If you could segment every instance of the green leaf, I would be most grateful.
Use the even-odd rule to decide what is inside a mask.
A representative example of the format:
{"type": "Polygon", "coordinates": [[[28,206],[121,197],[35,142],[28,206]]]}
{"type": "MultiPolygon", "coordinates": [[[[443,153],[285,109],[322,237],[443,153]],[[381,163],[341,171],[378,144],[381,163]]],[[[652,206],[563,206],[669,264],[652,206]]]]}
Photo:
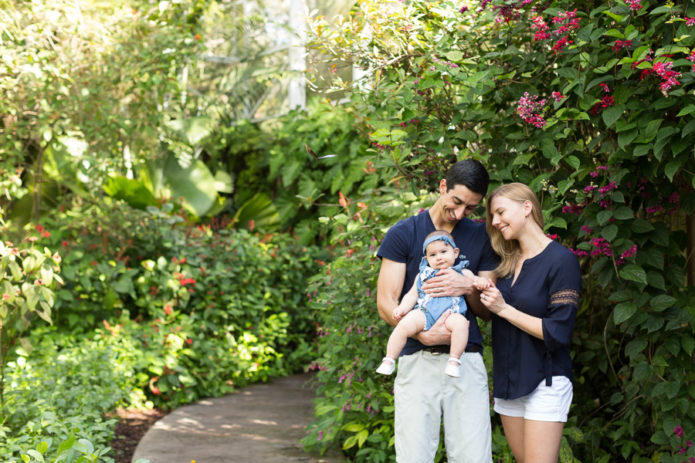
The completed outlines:
{"type": "Polygon", "coordinates": [[[258,228],[265,231],[275,231],[279,225],[279,215],[271,199],[264,193],[257,193],[243,204],[235,214],[234,221],[239,226],[246,228],[258,228]],[[253,220],[253,227],[250,225],[253,220]]]}
{"type": "Polygon", "coordinates": [[[607,223],[613,215],[612,211],[608,210],[602,210],[602,211],[598,213],[596,217],[599,225],[603,225],[607,223]]]}
{"type": "Polygon", "coordinates": [[[651,150],[652,146],[651,144],[639,144],[641,145],[636,145],[633,151],[633,155],[636,157],[644,156],[645,155],[651,150]]]}
{"type": "Polygon", "coordinates": [[[683,108],[677,115],[677,117],[679,117],[695,113],[695,105],[691,104],[683,108]]]}
{"type": "Polygon", "coordinates": [[[369,431],[365,429],[356,435],[357,439],[358,446],[360,449],[368,437],[369,435],[369,431]]]}
{"type": "Polygon", "coordinates": [[[623,302],[616,305],[613,312],[614,324],[619,325],[626,321],[634,315],[637,310],[637,306],[631,302],[623,302]]]}
{"type": "Polygon", "coordinates": [[[627,264],[621,269],[619,273],[622,278],[632,281],[640,283],[647,284],[647,280],[646,273],[643,268],[635,264],[627,264]]]}
{"type": "Polygon", "coordinates": [[[664,171],[666,175],[671,183],[673,180],[673,178],[680,168],[681,166],[681,161],[677,159],[676,159],[667,163],[664,169],[664,171]]]}
{"type": "Polygon", "coordinates": [[[603,122],[605,122],[607,127],[611,126],[622,116],[625,111],[625,106],[621,105],[616,105],[606,109],[601,113],[601,117],[603,118],[603,122]]]}
{"type": "Polygon", "coordinates": [[[605,238],[606,240],[611,241],[616,237],[618,231],[618,227],[612,224],[603,228],[601,231],[601,236],[605,238]]]}
{"type": "Polygon", "coordinates": [[[682,336],[681,339],[682,347],[684,351],[689,355],[687,356],[692,356],[693,352],[694,349],[695,351],[695,338],[691,336],[682,336]]]}
{"type": "Polygon", "coordinates": [[[689,135],[694,131],[695,131],[695,118],[691,120],[683,127],[683,128],[681,132],[681,138],[685,138],[689,135]]]}
{"type": "Polygon", "coordinates": [[[616,219],[621,220],[627,220],[633,218],[634,214],[632,209],[626,206],[621,206],[614,211],[613,215],[616,219]]]}
{"type": "Polygon", "coordinates": [[[620,133],[618,136],[618,145],[622,150],[631,143],[637,138],[638,134],[638,130],[631,130],[629,131],[620,133]]]}
{"type": "Polygon", "coordinates": [[[604,33],[605,36],[614,37],[614,38],[623,39],[625,38],[625,35],[620,31],[616,29],[610,29],[604,33]]]}
{"type": "Polygon", "coordinates": [[[635,357],[638,354],[644,351],[648,344],[646,337],[641,337],[633,340],[628,343],[625,348],[625,353],[631,358],[635,357]]]}
{"type": "Polygon", "coordinates": [[[655,297],[650,300],[650,305],[652,309],[658,312],[661,312],[671,307],[676,303],[676,299],[671,296],[662,294],[655,297]]]}
{"type": "Polygon", "coordinates": [[[650,222],[640,218],[638,218],[633,221],[631,226],[631,230],[636,233],[647,233],[655,229],[650,222]]]}
{"type": "Polygon", "coordinates": [[[146,186],[142,180],[130,179],[123,176],[110,176],[107,181],[104,190],[107,194],[113,198],[123,200],[131,206],[137,209],[145,210],[149,206],[153,206],[157,205],[157,201],[153,194],[146,186]]]}

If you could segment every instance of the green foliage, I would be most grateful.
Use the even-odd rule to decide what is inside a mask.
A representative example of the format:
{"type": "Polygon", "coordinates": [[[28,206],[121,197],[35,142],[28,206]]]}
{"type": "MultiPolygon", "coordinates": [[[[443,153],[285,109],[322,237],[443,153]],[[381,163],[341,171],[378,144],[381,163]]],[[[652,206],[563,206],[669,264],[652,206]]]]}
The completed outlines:
{"type": "MultiPolygon", "coordinates": [[[[83,454],[104,455],[110,450],[108,446],[116,420],[107,416],[116,406],[124,404],[143,405],[145,397],[141,390],[136,388],[133,370],[137,354],[134,344],[125,339],[117,339],[104,332],[97,332],[92,338],[71,336],[46,329],[33,330],[29,342],[30,348],[19,350],[16,359],[8,364],[7,376],[10,387],[7,394],[7,414],[0,428],[0,453],[3,461],[19,461],[20,454],[27,454],[36,460],[41,461],[33,452],[44,454],[48,451],[57,456],[71,448],[75,449],[67,454],[74,461],[83,454]],[[86,453],[80,445],[87,445],[83,440],[88,440],[95,448],[86,453]]],[[[98,461],[113,461],[108,458],[98,461]]]]}
{"type": "Polygon", "coordinates": [[[37,316],[51,324],[51,312],[55,298],[53,288],[62,281],[59,275],[61,258],[57,253],[53,253],[46,247],[42,251],[33,247],[21,249],[8,242],[0,244],[0,405],[0,420],[5,418],[5,368],[11,346],[17,343],[37,316]]]}
{"type": "MultiPolygon", "coordinates": [[[[385,11],[381,3],[365,0],[356,4],[350,19],[331,26],[320,17],[311,25],[317,47],[327,52],[327,59],[350,60],[373,73],[361,82],[336,82],[335,88],[350,93],[349,111],[370,136],[372,159],[378,179],[369,208],[375,211],[395,197],[383,184],[416,191],[427,186],[431,191],[445,169],[458,158],[475,157],[488,165],[494,185],[515,180],[529,184],[542,200],[547,231],[579,255],[584,278],[583,295],[573,342],[576,381],[573,417],[566,429],[563,459],[586,461],[677,461],[681,439],[673,429],[694,429],[692,352],[695,347],[693,289],[685,285],[687,237],[685,223],[695,210],[695,178],[691,167],[694,147],[692,53],[695,31],[685,20],[695,15],[686,4],[644,2],[576,4],[559,1],[543,4],[488,2],[463,6],[449,2],[393,2],[385,11]]],[[[317,409],[317,429],[325,433],[310,442],[320,447],[335,442],[342,445],[354,435],[344,431],[340,407],[323,408],[324,402],[351,395],[353,387],[328,376],[317,409]],[[328,416],[342,426],[332,426],[328,416]]],[[[358,446],[362,461],[382,461],[383,445],[366,439],[358,446]]],[[[355,300],[349,309],[362,315],[374,310],[372,301],[355,300]]],[[[352,321],[335,319],[335,346],[352,321]]],[[[352,418],[355,430],[375,420],[364,414],[352,418]]],[[[335,351],[335,366],[325,368],[347,368],[345,355],[335,351]]],[[[367,273],[354,269],[367,283],[378,266],[366,266],[367,273]]],[[[378,221],[380,229],[395,223],[378,221]]],[[[373,375],[365,371],[363,382],[373,375]]]]}
{"type": "Polygon", "coordinates": [[[40,2],[21,2],[2,0],[0,11],[2,22],[0,50],[3,59],[0,63],[0,112],[4,115],[0,127],[0,172],[9,175],[12,196],[4,197],[0,206],[4,209],[14,205],[16,215],[31,214],[36,220],[42,203],[44,211],[60,197],[53,189],[88,196],[100,188],[101,182],[109,172],[122,172],[159,152],[160,135],[165,132],[164,123],[170,116],[163,108],[177,109],[186,84],[179,75],[187,62],[193,61],[200,47],[200,41],[195,34],[206,3],[197,0],[178,2],[91,2],[79,6],[70,1],[40,2]],[[21,208],[14,203],[23,195],[25,199],[21,208]]]}

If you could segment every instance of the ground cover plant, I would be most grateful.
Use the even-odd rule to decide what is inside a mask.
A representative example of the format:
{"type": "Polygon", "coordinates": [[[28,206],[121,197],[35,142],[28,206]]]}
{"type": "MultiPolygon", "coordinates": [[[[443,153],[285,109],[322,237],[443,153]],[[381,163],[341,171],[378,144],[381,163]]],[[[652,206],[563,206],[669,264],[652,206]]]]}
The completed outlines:
{"type": "Polygon", "coordinates": [[[112,413],[118,406],[172,408],[206,397],[223,395],[252,382],[263,381],[300,370],[311,358],[311,339],[315,330],[312,314],[305,309],[305,278],[316,272],[325,253],[314,247],[299,245],[291,236],[278,234],[259,236],[244,230],[233,230],[216,222],[212,225],[186,224],[183,208],[171,205],[140,212],[121,202],[104,203],[98,207],[77,205],[28,230],[26,240],[37,246],[60,248],[63,282],[54,294],[53,328],[41,328],[38,321],[20,345],[15,337],[7,373],[7,404],[2,424],[3,445],[0,449],[3,461],[18,461],[22,454],[37,458],[34,452],[57,458],[63,450],[73,457],[109,461],[108,446],[115,422],[112,413]]]}
{"type": "MultiPolygon", "coordinates": [[[[374,258],[364,248],[353,249],[350,243],[375,242],[396,219],[378,212],[402,201],[406,190],[421,198],[421,189],[433,187],[449,164],[463,157],[475,157],[489,166],[493,186],[506,181],[524,181],[540,196],[546,215],[546,232],[576,252],[584,275],[583,297],[573,341],[576,383],[574,405],[565,435],[562,461],[684,461],[695,451],[686,439],[694,423],[692,357],[695,346],[692,325],[695,309],[686,249],[689,253],[687,227],[695,209],[693,158],[693,85],[692,48],[695,43],[695,12],[688,3],[639,1],[615,2],[390,2],[387,7],[367,0],[356,3],[349,18],[333,26],[319,17],[312,26],[316,44],[332,60],[339,57],[362,68],[368,76],[358,83],[337,81],[334,86],[351,95],[350,106],[370,134],[376,173],[385,189],[345,199],[347,224],[335,218],[326,219],[346,232],[342,244],[348,252],[374,258]]],[[[333,350],[331,346],[350,342],[352,322],[317,307],[331,342],[321,346],[319,378],[324,389],[316,406],[317,421],[307,444],[319,448],[337,444],[360,461],[388,461],[393,459],[389,383],[369,376],[351,349],[333,350]],[[355,396],[362,407],[343,408],[355,396]]],[[[377,323],[372,276],[378,265],[371,263],[358,272],[367,284],[349,291],[357,299],[344,306],[357,315],[362,330],[377,323]]],[[[339,296],[327,282],[335,284],[349,257],[331,264],[313,297],[327,304],[339,296]]],[[[509,458],[509,452],[497,435],[495,458],[509,458]]]]}

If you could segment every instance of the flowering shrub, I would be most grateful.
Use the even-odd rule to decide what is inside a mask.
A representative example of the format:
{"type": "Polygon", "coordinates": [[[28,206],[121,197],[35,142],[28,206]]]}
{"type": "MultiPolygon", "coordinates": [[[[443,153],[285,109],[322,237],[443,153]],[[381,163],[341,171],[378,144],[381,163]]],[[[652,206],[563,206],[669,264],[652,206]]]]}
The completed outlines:
{"type": "MultiPolygon", "coordinates": [[[[461,156],[479,158],[489,167],[493,185],[517,180],[529,184],[542,200],[547,230],[579,256],[585,282],[573,342],[575,370],[575,399],[565,436],[573,455],[563,453],[563,461],[670,461],[672,431],[677,424],[691,430],[694,416],[691,357],[695,350],[693,288],[686,285],[688,234],[695,208],[695,176],[691,170],[695,135],[692,59],[695,42],[691,6],[642,0],[597,3],[480,1],[461,6],[452,2],[391,2],[385,11],[381,2],[359,1],[349,21],[340,21],[334,28],[318,17],[312,27],[317,47],[374,71],[369,83],[335,85],[351,93],[350,106],[369,132],[381,185],[390,185],[371,195],[370,209],[377,209],[410,188],[434,188],[441,172],[461,156]]],[[[329,387],[334,398],[351,390],[338,375],[329,387]]],[[[361,456],[382,445],[384,435],[372,446],[370,439],[362,441],[361,456]]],[[[374,421],[363,415],[349,429],[367,429],[374,421]]],[[[335,320],[337,332],[345,332],[347,321],[335,320]]],[[[319,407],[317,424],[326,416],[319,407]]]]}

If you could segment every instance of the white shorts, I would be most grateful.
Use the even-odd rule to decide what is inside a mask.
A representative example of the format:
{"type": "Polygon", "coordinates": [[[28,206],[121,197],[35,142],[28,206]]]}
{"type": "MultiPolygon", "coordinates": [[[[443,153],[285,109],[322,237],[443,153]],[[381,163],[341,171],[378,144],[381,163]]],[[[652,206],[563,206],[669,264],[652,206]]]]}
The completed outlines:
{"type": "Polygon", "coordinates": [[[522,417],[528,420],[555,422],[566,422],[573,395],[573,387],[571,382],[566,376],[552,376],[552,386],[545,386],[545,378],[541,381],[536,389],[526,396],[511,400],[494,397],[494,411],[501,415],[516,417],[522,417]]]}

